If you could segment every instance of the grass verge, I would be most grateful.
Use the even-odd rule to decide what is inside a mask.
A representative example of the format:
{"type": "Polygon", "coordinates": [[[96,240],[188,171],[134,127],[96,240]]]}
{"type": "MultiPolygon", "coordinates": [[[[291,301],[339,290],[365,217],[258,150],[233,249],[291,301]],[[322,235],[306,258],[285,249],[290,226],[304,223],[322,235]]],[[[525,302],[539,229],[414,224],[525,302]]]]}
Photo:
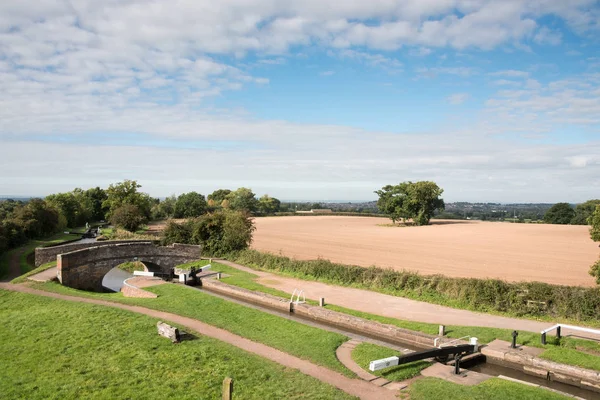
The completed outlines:
{"type": "Polygon", "coordinates": [[[28,277],[39,273],[51,268],[56,267],[56,261],[52,261],[52,262],[47,263],[40,266],[12,280],[11,283],[16,284],[22,283],[26,282],[28,277]]]}
{"type": "Polygon", "coordinates": [[[452,383],[435,378],[424,378],[416,381],[409,387],[410,399],[414,400],[449,399],[472,400],[505,400],[509,399],[530,400],[566,400],[568,397],[539,388],[525,385],[496,378],[490,379],[480,384],[473,386],[466,386],[452,383]]]}
{"type": "Polygon", "coordinates": [[[235,397],[246,399],[288,398],[297,399],[348,399],[352,397],[315,379],[217,340],[198,335],[194,339],[175,345],[156,334],[156,319],[122,310],[86,304],[81,304],[19,293],[0,291],[0,354],[0,364],[3,368],[0,390],[3,398],[56,399],[92,398],[104,399],[125,398],[154,399],[175,398],[179,399],[220,398],[222,381],[226,376],[233,377],[235,397]]]}
{"type": "Polygon", "coordinates": [[[95,293],[77,290],[63,286],[55,282],[31,283],[32,287],[40,289],[69,295],[96,298],[110,301],[143,306],[149,308],[194,318],[255,341],[326,367],[351,377],[355,375],[341,364],[335,354],[336,348],[349,339],[346,336],[316,328],[215,297],[192,288],[173,284],[166,284],[144,289],[159,295],[157,299],[124,298],[121,293],[95,293]]]}
{"type": "Polygon", "coordinates": [[[425,361],[418,361],[373,372],[368,369],[371,361],[390,357],[397,354],[397,351],[384,347],[368,343],[360,343],[352,352],[352,359],[362,368],[375,376],[379,376],[391,381],[403,381],[419,375],[420,371],[430,366],[432,363],[425,361]]]}

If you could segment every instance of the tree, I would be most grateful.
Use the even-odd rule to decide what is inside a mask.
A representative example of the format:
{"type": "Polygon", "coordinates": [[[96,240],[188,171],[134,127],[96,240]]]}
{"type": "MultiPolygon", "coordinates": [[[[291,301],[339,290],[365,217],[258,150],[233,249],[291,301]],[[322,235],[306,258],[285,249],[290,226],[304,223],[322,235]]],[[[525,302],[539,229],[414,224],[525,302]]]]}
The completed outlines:
{"type": "Polygon", "coordinates": [[[410,217],[404,207],[404,204],[408,194],[406,189],[407,187],[407,183],[403,183],[398,185],[386,185],[380,190],[374,191],[379,197],[377,203],[378,209],[383,213],[387,215],[391,218],[393,223],[399,220],[404,220],[410,217]]]}
{"type": "Polygon", "coordinates": [[[14,209],[13,218],[14,222],[21,226],[25,235],[29,238],[40,238],[57,232],[65,228],[64,217],[62,222],[60,212],[55,208],[42,199],[31,199],[25,206],[14,209]]]}
{"type": "Polygon", "coordinates": [[[258,209],[261,213],[266,214],[273,214],[279,211],[281,204],[280,200],[276,198],[271,197],[265,193],[258,201],[258,209]]]}
{"type": "Polygon", "coordinates": [[[135,205],[146,219],[150,219],[151,213],[152,201],[149,195],[138,191],[141,186],[134,180],[126,180],[116,184],[111,184],[107,190],[106,189],[107,199],[102,204],[107,210],[107,217],[110,219],[115,210],[126,204],[131,205],[135,205]]]}
{"type": "Polygon", "coordinates": [[[249,214],[241,211],[220,210],[213,213],[205,214],[200,217],[178,224],[172,221],[166,226],[163,243],[167,244],[176,243],[196,244],[202,246],[202,253],[215,256],[221,256],[231,252],[246,249],[250,244],[252,240],[252,235],[255,228],[249,214]]]}
{"type": "Polygon", "coordinates": [[[206,212],[207,204],[204,196],[196,192],[190,192],[185,194],[181,194],[177,199],[174,210],[174,218],[187,218],[198,217],[206,212]]]}
{"type": "MultiPolygon", "coordinates": [[[[594,212],[588,219],[588,223],[591,225],[590,230],[590,235],[593,241],[600,242],[600,205],[597,205],[594,212]]],[[[600,260],[599,260],[590,267],[589,274],[595,277],[597,284],[600,284],[600,260]]]]}
{"type": "Polygon", "coordinates": [[[569,224],[575,215],[575,212],[571,205],[567,203],[557,203],[550,208],[544,215],[544,222],[551,224],[569,224]]]}
{"type": "Polygon", "coordinates": [[[216,190],[207,196],[209,203],[212,199],[211,205],[212,204],[211,206],[220,206],[221,204],[231,192],[231,190],[227,189],[220,189],[216,190]]]}
{"type": "Polygon", "coordinates": [[[444,191],[436,183],[429,181],[414,182],[416,183],[409,182],[407,188],[407,198],[404,205],[404,208],[414,221],[416,225],[427,225],[436,210],[443,210],[445,207],[445,203],[440,197],[444,191]]]}
{"type": "Polygon", "coordinates": [[[436,210],[443,210],[445,207],[444,201],[440,197],[444,191],[438,185],[431,181],[410,182],[410,181],[401,183],[397,185],[386,185],[382,189],[374,192],[380,196],[377,204],[380,211],[389,216],[394,223],[398,220],[412,218],[416,225],[427,225],[436,210]]]}
{"type": "Polygon", "coordinates": [[[160,219],[170,218],[174,216],[175,209],[175,205],[177,201],[177,198],[174,194],[157,203],[153,204],[151,212],[151,216],[153,220],[160,219]]]}
{"type": "Polygon", "coordinates": [[[588,225],[588,220],[594,212],[597,206],[600,205],[600,199],[593,199],[577,205],[575,208],[575,214],[572,220],[571,219],[571,224],[576,225],[588,225]]]}
{"type": "Polygon", "coordinates": [[[591,225],[590,230],[590,235],[593,241],[598,242],[600,242],[600,205],[597,205],[595,210],[593,214],[588,218],[588,223],[591,225]]]}
{"type": "Polygon", "coordinates": [[[242,187],[230,193],[226,196],[226,200],[228,200],[230,209],[234,210],[251,212],[255,212],[258,206],[258,202],[256,198],[254,193],[250,189],[242,187]]]}
{"type": "Polygon", "coordinates": [[[145,216],[140,209],[136,205],[130,204],[124,204],[112,212],[110,221],[114,226],[122,228],[132,232],[136,231],[139,227],[143,225],[147,220],[145,216]]]}
{"type": "Polygon", "coordinates": [[[91,208],[91,221],[100,221],[106,219],[106,215],[107,209],[103,206],[103,202],[107,200],[107,194],[105,190],[99,187],[95,187],[87,190],[82,194],[87,198],[91,208]]]}
{"type": "Polygon", "coordinates": [[[72,192],[60,193],[50,195],[45,198],[46,202],[60,211],[65,218],[67,226],[74,228],[75,227],[82,226],[92,218],[92,211],[91,202],[83,195],[83,191],[80,189],[76,189],[72,192]]]}

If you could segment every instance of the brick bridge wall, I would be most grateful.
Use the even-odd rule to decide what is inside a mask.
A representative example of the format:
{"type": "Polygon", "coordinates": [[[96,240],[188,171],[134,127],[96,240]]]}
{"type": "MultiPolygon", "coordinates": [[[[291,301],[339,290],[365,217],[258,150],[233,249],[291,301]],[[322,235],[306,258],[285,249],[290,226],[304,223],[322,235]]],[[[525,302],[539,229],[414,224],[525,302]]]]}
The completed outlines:
{"type": "Polygon", "coordinates": [[[201,246],[175,244],[168,246],[158,246],[149,241],[145,242],[138,241],[134,243],[104,243],[94,246],[57,255],[58,278],[63,285],[78,289],[100,291],[102,290],[102,279],[112,268],[124,262],[133,261],[135,257],[140,261],[158,265],[164,273],[180,264],[197,260],[201,257],[201,246]]]}
{"type": "Polygon", "coordinates": [[[97,246],[121,243],[133,243],[150,242],[147,240],[123,240],[119,241],[115,240],[113,241],[90,242],[82,243],[76,242],[60,245],[45,247],[39,247],[35,249],[35,266],[38,267],[49,262],[56,261],[57,256],[61,254],[97,246]]]}

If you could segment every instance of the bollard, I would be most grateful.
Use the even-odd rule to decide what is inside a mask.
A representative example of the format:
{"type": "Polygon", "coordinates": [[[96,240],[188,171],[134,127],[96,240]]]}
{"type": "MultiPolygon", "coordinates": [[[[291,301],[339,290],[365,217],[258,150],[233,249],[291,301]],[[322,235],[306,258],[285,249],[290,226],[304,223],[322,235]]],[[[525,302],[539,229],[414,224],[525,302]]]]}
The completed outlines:
{"type": "Polygon", "coordinates": [[[221,278],[221,272],[218,272],[217,275],[217,280],[220,280],[221,278]]]}
{"type": "Polygon", "coordinates": [[[224,379],[223,383],[222,400],[232,400],[233,388],[233,379],[229,377],[228,377],[224,379]]]}
{"type": "Polygon", "coordinates": [[[320,307],[324,307],[325,303],[325,300],[322,296],[319,301],[319,305],[320,307]]]}
{"type": "Polygon", "coordinates": [[[511,335],[512,335],[512,340],[511,347],[512,349],[516,349],[517,348],[516,343],[516,341],[518,334],[517,330],[513,331],[511,335]]]}
{"type": "Polygon", "coordinates": [[[541,341],[542,345],[546,345],[546,334],[544,331],[541,335],[541,341]]]}
{"type": "Polygon", "coordinates": [[[439,330],[438,335],[441,336],[445,336],[445,325],[439,325],[439,330]]]}
{"type": "Polygon", "coordinates": [[[461,355],[457,353],[454,358],[455,362],[454,369],[454,373],[455,375],[459,375],[460,373],[460,363],[461,355]]]}
{"type": "Polygon", "coordinates": [[[556,330],[556,334],[558,340],[559,339],[561,338],[561,326],[559,325],[556,330]]]}

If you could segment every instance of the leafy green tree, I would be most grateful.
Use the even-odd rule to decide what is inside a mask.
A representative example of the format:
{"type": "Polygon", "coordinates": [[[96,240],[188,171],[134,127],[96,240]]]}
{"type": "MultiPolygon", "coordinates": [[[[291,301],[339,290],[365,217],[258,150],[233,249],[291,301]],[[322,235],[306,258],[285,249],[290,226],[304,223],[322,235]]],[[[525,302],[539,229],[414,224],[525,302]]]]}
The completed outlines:
{"type": "Polygon", "coordinates": [[[83,225],[92,219],[92,213],[91,204],[80,189],[72,192],[52,194],[45,198],[46,202],[60,211],[65,218],[67,226],[74,228],[83,225]]]}
{"type": "Polygon", "coordinates": [[[23,231],[28,238],[40,238],[57,232],[65,228],[64,223],[61,224],[60,212],[42,199],[32,199],[24,206],[15,209],[13,213],[13,220],[23,228],[23,231]]]}
{"type": "Polygon", "coordinates": [[[403,207],[414,221],[416,225],[427,225],[437,209],[442,211],[445,207],[445,202],[439,197],[443,194],[443,190],[436,183],[429,181],[414,182],[416,183],[408,182],[406,189],[407,197],[404,203],[403,207]]]}
{"type": "Polygon", "coordinates": [[[594,212],[597,206],[600,205],[600,199],[593,199],[577,205],[575,208],[575,214],[572,220],[571,219],[571,224],[576,225],[588,225],[588,220],[594,212]]]}
{"type": "Polygon", "coordinates": [[[91,217],[90,217],[92,221],[100,221],[106,219],[106,215],[107,209],[103,205],[104,201],[106,201],[108,197],[106,191],[100,187],[97,187],[86,190],[83,195],[87,200],[91,209],[91,217]]]}
{"type": "Polygon", "coordinates": [[[126,204],[131,205],[135,205],[146,219],[149,219],[151,215],[152,200],[148,194],[140,192],[137,190],[142,187],[134,180],[126,180],[122,182],[110,185],[108,189],[106,190],[107,198],[102,204],[107,210],[107,216],[110,220],[115,210],[126,204]]]}
{"type": "Polygon", "coordinates": [[[207,203],[204,196],[196,192],[188,192],[190,193],[181,194],[177,199],[174,210],[174,218],[188,218],[197,217],[205,213],[207,207],[207,203]]]}
{"type": "Polygon", "coordinates": [[[136,205],[132,204],[124,204],[119,207],[112,212],[110,221],[113,225],[117,227],[122,228],[131,232],[134,232],[145,223],[147,222],[147,219],[140,209],[136,205]]]}
{"type": "Polygon", "coordinates": [[[271,197],[265,193],[258,201],[258,209],[260,213],[265,214],[274,214],[280,210],[281,203],[279,199],[271,197]]]}
{"type": "Polygon", "coordinates": [[[591,225],[590,230],[590,235],[593,241],[598,242],[600,241],[600,205],[597,205],[595,210],[591,216],[589,217],[588,222],[591,225]]]}
{"type": "Polygon", "coordinates": [[[377,203],[378,209],[383,213],[387,215],[391,218],[393,223],[400,220],[404,220],[411,217],[410,216],[404,206],[406,200],[408,195],[407,190],[408,183],[402,183],[398,185],[386,185],[381,189],[374,192],[379,196],[377,203]]]}
{"type": "Polygon", "coordinates": [[[566,203],[557,203],[552,206],[544,215],[544,222],[551,224],[569,224],[575,215],[575,211],[570,204],[566,203]]]}
{"type": "Polygon", "coordinates": [[[240,211],[220,210],[213,213],[205,214],[200,217],[178,224],[172,221],[165,227],[165,234],[163,242],[166,244],[177,243],[184,243],[201,245],[204,254],[215,256],[222,256],[230,252],[246,249],[251,244],[254,227],[253,222],[249,214],[240,211]]]}
{"type": "Polygon", "coordinates": [[[153,204],[151,213],[154,220],[161,219],[170,218],[174,216],[175,209],[175,205],[177,201],[177,197],[174,195],[168,197],[161,201],[159,201],[153,204]]]}
{"type": "Polygon", "coordinates": [[[209,201],[211,207],[220,207],[221,204],[232,191],[228,189],[220,189],[216,190],[207,196],[207,200],[209,201]]]}
{"type": "Polygon", "coordinates": [[[229,203],[229,208],[233,210],[252,212],[256,212],[258,205],[258,201],[256,198],[254,193],[250,189],[242,187],[230,193],[226,197],[226,199],[229,203]]]}

